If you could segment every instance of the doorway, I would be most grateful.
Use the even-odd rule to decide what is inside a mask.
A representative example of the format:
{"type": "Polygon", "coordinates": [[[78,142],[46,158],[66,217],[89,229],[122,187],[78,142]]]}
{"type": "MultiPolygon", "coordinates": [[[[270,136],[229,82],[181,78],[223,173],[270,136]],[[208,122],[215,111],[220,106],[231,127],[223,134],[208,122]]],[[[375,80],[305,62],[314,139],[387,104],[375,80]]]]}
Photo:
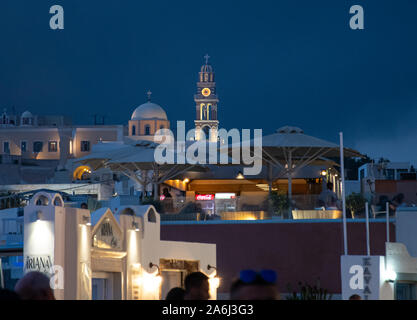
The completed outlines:
{"type": "Polygon", "coordinates": [[[92,300],[122,300],[122,276],[120,272],[93,272],[92,283],[92,300]]]}
{"type": "Polygon", "coordinates": [[[161,299],[165,299],[169,291],[173,288],[177,287],[184,288],[184,286],[185,270],[163,270],[161,273],[163,279],[162,283],[161,292],[161,299]]]}

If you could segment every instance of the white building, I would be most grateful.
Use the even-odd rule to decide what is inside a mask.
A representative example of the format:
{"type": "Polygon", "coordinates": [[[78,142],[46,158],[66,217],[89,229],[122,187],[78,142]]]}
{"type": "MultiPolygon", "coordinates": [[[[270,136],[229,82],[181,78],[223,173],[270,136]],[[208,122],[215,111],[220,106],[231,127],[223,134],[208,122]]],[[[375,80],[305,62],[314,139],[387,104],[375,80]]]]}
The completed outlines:
{"type": "Polygon", "coordinates": [[[186,274],[199,270],[209,276],[211,298],[215,299],[219,280],[215,270],[208,270],[209,265],[216,266],[216,244],[160,241],[160,218],[153,206],[127,206],[120,208],[116,215],[108,208],[103,208],[92,213],[85,209],[69,208],[63,206],[63,201],[59,194],[40,192],[35,194],[24,211],[24,272],[35,270],[51,274],[55,271],[55,294],[58,299],[118,299],[143,300],[164,299],[168,291],[174,287],[182,286],[186,274]]]}

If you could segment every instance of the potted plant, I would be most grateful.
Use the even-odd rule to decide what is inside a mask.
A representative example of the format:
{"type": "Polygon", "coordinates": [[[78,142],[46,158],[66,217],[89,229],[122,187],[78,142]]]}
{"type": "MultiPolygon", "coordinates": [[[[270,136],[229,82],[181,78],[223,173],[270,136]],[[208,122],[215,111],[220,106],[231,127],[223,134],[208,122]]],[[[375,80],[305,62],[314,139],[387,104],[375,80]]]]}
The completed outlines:
{"type": "Polygon", "coordinates": [[[276,215],[282,215],[283,212],[287,212],[289,208],[289,200],[286,194],[280,194],[274,191],[269,195],[269,196],[268,200],[269,204],[273,211],[276,215]]]}
{"type": "Polygon", "coordinates": [[[364,210],[365,206],[366,200],[361,194],[357,193],[351,193],[346,199],[346,204],[347,208],[351,211],[352,218],[355,218],[355,214],[364,210]]]}
{"type": "Polygon", "coordinates": [[[288,296],[285,298],[288,300],[331,300],[332,296],[326,289],[321,288],[319,279],[317,279],[316,285],[312,286],[307,283],[304,283],[304,286],[300,281],[299,284],[299,292],[293,291],[292,290],[290,285],[288,285],[288,292],[293,292],[288,296]]]}

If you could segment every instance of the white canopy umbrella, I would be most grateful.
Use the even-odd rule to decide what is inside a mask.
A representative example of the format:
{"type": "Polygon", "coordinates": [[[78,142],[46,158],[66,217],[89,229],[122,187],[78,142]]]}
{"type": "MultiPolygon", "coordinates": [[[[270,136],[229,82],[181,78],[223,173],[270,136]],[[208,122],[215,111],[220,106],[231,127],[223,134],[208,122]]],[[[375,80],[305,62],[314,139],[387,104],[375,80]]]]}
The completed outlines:
{"type": "MultiPolygon", "coordinates": [[[[198,164],[184,163],[176,163],[158,164],[155,160],[155,150],[158,144],[147,141],[138,141],[133,145],[123,145],[119,148],[113,146],[106,151],[105,149],[93,151],[91,154],[77,161],[87,165],[91,165],[96,170],[102,168],[108,168],[113,171],[121,173],[142,186],[144,190],[149,183],[153,183],[154,194],[154,198],[157,199],[158,193],[158,185],[163,182],[181,174],[182,173],[189,170],[196,171],[207,170],[198,164]],[[150,170],[153,176],[149,179],[150,170]]],[[[165,152],[174,156],[174,160],[181,153],[174,149],[169,149],[165,152]]]]}
{"type": "MultiPolygon", "coordinates": [[[[329,165],[335,162],[325,158],[336,158],[340,157],[340,152],[339,145],[314,137],[305,134],[301,128],[286,126],[277,130],[276,133],[262,137],[262,162],[269,167],[267,179],[269,183],[269,191],[271,192],[273,181],[286,176],[288,179],[288,194],[290,205],[292,207],[292,177],[295,172],[308,165],[329,163],[329,165]],[[271,171],[273,167],[279,168],[278,173],[274,176],[271,171]]],[[[345,157],[363,157],[360,153],[352,149],[344,148],[345,157]]],[[[250,140],[250,146],[254,147],[254,140],[250,140]]]]}

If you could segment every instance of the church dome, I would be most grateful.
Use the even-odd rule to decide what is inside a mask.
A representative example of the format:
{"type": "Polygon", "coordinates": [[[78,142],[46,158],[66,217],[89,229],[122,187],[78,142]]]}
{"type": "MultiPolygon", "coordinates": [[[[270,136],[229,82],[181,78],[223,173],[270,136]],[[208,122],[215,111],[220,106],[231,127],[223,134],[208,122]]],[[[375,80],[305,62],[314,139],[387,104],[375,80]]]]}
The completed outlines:
{"type": "Polygon", "coordinates": [[[157,104],[156,104],[149,101],[145,103],[136,108],[132,115],[131,120],[146,120],[150,119],[167,120],[167,115],[163,108],[157,104]]]}
{"type": "Polygon", "coordinates": [[[33,116],[31,112],[30,111],[27,111],[23,112],[21,117],[24,118],[32,118],[33,116]]]}

